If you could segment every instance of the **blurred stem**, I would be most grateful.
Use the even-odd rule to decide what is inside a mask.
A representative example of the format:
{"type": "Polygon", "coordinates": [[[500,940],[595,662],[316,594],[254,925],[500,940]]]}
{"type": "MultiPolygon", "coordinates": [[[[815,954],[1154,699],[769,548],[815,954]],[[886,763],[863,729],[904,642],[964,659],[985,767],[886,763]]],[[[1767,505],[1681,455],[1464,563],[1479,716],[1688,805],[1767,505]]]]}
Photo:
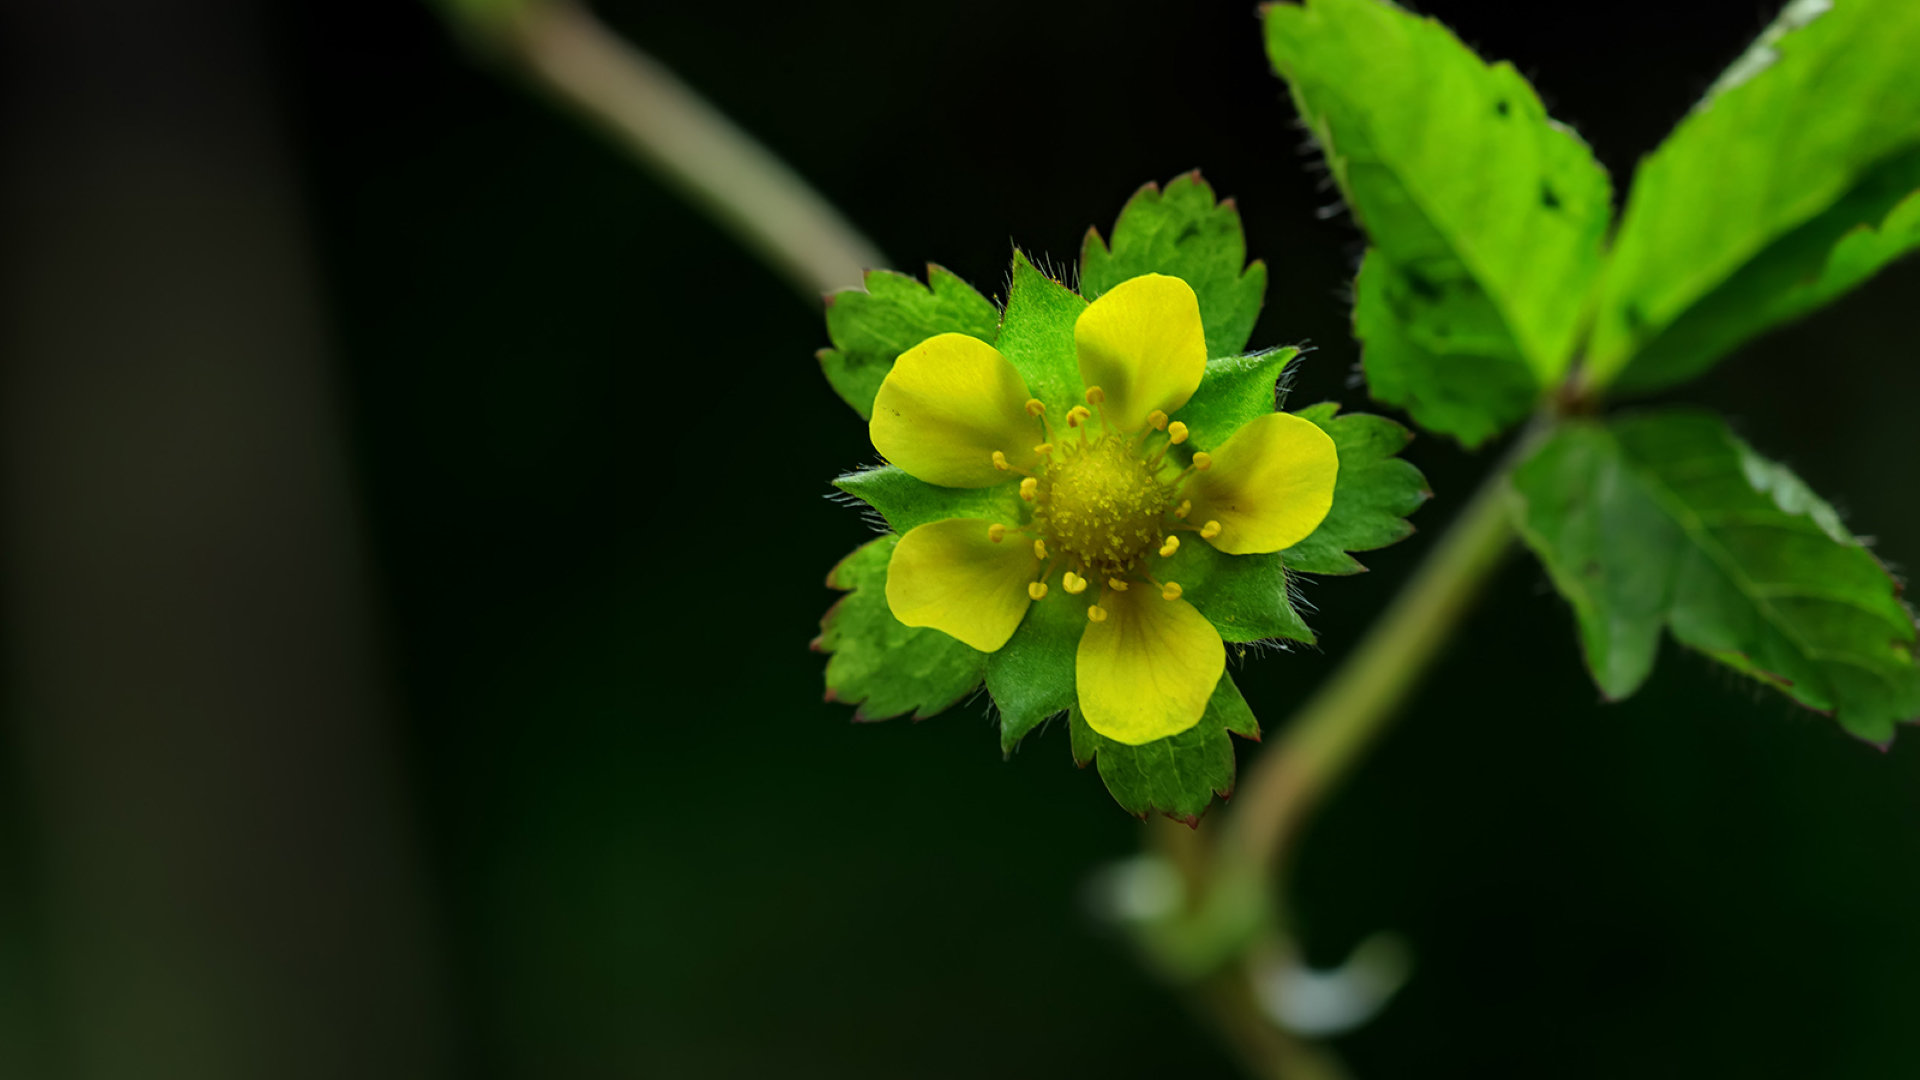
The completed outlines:
{"type": "Polygon", "coordinates": [[[860,286],[866,269],[889,265],[883,254],[802,177],[652,57],[621,40],[584,7],[569,0],[538,0],[505,6],[454,2],[443,5],[449,16],[509,56],[544,89],[614,137],[640,163],[711,216],[811,300],[830,290],[860,286]]]}

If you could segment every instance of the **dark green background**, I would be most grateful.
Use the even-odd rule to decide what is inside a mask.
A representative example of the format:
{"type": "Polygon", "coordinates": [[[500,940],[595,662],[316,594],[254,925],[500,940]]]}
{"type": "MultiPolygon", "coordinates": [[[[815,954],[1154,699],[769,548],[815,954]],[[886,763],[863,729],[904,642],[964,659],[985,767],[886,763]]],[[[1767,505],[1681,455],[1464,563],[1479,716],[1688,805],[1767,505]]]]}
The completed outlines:
{"type": "MultiPolygon", "coordinates": [[[[1051,726],[1003,765],[983,701],[927,721],[857,726],[821,698],[820,657],[809,653],[830,564],[869,534],[859,515],[827,500],[831,476],[874,459],[861,422],[829,392],[811,356],[826,341],[819,311],[596,136],[476,61],[420,6],[307,0],[266,19],[276,92],[319,277],[401,739],[405,807],[422,865],[442,1010],[430,1018],[443,1074],[481,1077],[1165,1077],[1229,1072],[1208,1036],[1086,911],[1086,879],[1141,838],[1051,726]]],[[[1634,701],[1603,706],[1580,667],[1569,614],[1533,563],[1515,558],[1388,737],[1307,836],[1297,900],[1313,960],[1331,964],[1373,930],[1400,930],[1416,953],[1415,979],[1373,1025],[1340,1041],[1362,1075],[1885,1077],[1920,1072],[1910,1019],[1920,1007],[1920,732],[1883,754],[1696,657],[1671,651],[1634,701]]],[[[1311,344],[1293,399],[1364,405],[1344,301],[1359,239],[1319,181],[1245,3],[1090,2],[663,4],[637,0],[600,10],[818,184],[905,269],[936,259],[988,292],[1003,294],[1010,243],[1065,263],[1140,183],[1197,167],[1244,211],[1250,249],[1273,273],[1255,345],[1311,344]]],[[[1897,566],[1920,558],[1911,418],[1920,400],[1913,322],[1920,267],[1905,264],[1831,311],[1749,347],[1681,396],[1725,409],[1757,448],[1794,466],[1897,566]]],[[[1488,56],[1511,59],[1596,147],[1617,184],[1773,12],[1762,0],[1523,6],[1438,0],[1425,6],[1488,56]]],[[[1343,657],[1494,458],[1423,437],[1407,451],[1436,489],[1412,541],[1367,559],[1373,574],[1309,585],[1324,650],[1249,663],[1240,684],[1270,730],[1343,657]]],[[[8,994],[48,1075],[66,1075],[74,1032],[40,989],[60,974],[35,948],[34,817],[17,812],[8,994]]]]}

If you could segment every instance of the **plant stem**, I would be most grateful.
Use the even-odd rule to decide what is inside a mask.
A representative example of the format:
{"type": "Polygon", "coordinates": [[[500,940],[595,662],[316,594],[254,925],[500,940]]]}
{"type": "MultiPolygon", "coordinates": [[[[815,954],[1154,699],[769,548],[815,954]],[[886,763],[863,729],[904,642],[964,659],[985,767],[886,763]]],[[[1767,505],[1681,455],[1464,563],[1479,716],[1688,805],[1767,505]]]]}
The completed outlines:
{"type": "MultiPolygon", "coordinates": [[[[834,289],[860,286],[866,269],[890,265],[878,249],[799,175],[653,58],[623,41],[573,0],[537,0],[502,18],[487,21],[468,13],[466,22],[512,56],[544,88],[620,141],[639,161],[778,270],[810,300],[834,289]]],[[[467,6],[448,5],[456,15],[467,6]]]]}

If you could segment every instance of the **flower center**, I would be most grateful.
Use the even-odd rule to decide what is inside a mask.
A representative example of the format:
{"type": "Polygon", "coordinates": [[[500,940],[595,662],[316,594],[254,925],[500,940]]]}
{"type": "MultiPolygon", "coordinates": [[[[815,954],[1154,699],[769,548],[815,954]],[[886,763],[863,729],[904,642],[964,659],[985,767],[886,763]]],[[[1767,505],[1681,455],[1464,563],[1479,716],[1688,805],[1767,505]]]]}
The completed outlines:
{"type": "Polygon", "coordinates": [[[1109,432],[1082,444],[1067,443],[1038,480],[1034,516],[1051,548],[1101,577],[1121,576],[1163,545],[1165,516],[1175,507],[1174,489],[1157,478],[1155,468],[1136,451],[1140,440],[1109,432]]]}

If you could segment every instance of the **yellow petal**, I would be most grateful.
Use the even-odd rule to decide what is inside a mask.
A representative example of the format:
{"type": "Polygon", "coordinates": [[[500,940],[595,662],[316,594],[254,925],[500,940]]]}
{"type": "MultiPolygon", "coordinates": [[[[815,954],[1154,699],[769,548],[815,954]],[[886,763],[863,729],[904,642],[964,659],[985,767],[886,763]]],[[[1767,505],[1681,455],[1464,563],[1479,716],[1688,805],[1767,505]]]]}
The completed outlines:
{"type": "Polygon", "coordinates": [[[1024,409],[1030,395],[1019,373],[992,345],[962,333],[945,333],[929,339],[901,354],[878,390],[870,423],[872,444],[892,463],[924,482],[951,487],[980,488],[1018,478],[1018,474],[997,469],[992,454],[1001,450],[1010,464],[1030,471],[1038,459],[1032,448],[1042,441],[1042,428],[1024,409]]]}
{"type": "Polygon", "coordinates": [[[1272,413],[1249,422],[1213,451],[1210,469],[1192,475],[1184,492],[1193,504],[1186,520],[1204,528],[1209,521],[1219,522],[1219,533],[1205,539],[1220,551],[1237,555],[1280,551],[1302,541],[1318,527],[1331,508],[1339,458],[1333,440],[1314,423],[1287,413],[1272,413]]]}
{"type": "Polygon", "coordinates": [[[1076,690],[1085,721],[1100,735],[1130,745],[1138,745],[1182,732],[1198,723],[1224,670],[1225,650],[1221,637],[1205,617],[1184,599],[1165,600],[1159,591],[1143,588],[1107,592],[1101,603],[1109,615],[1104,621],[1088,622],[1077,651],[1076,690]]]}
{"type": "Polygon", "coordinates": [[[1174,277],[1150,274],[1126,280],[1100,296],[1078,316],[1074,330],[1079,370],[1087,387],[1100,387],[1106,396],[1104,407],[1106,418],[1122,431],[1142,429],[1155,409],[1171,414],[1185,404],[1200,384],[1208,359],[1197,297],[1185,281],[1174,277]]]}
{"type": "Polygon", "coordinates": [[[1027,590],[1039,567],[1031,545],[1012,535],[995,544],[989,537],[990,520],[949,518],[916,527],[900,539],[889,562],[886,592],[891,612],[903,625],[938,629],[981,651],[996,651],[1011,637],[1032,601],[1027,590]]]}

